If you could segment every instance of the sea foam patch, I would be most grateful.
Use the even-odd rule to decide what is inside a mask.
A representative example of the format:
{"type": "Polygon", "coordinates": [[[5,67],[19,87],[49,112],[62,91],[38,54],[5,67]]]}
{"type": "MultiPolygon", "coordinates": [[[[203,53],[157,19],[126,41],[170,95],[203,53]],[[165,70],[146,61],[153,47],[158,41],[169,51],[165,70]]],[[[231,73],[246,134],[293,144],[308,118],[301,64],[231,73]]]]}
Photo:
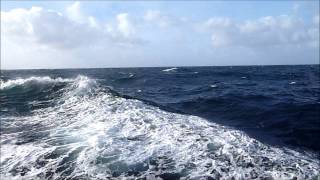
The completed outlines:
{"type": "MultiPolygon", "coordinates": [[[[211,177],[217,179],[222,178],[249,179],[260,178],[291,179],[295,177],[299,179],[311,179],[317,175],[319,167],[319,160],[313,155],[307,153],[303,154],[286,148],[277,148],[269,146],[249,137],[243,132],[209,122],[204,119],[194,116],[177,114],[165,111],[137,100],[123,98],[115,96],[99,85],[96,81],[84,76],[79,76],[66,88],[63,96],[57,100],[56,106],[34,111],[32,115],[23,117],[20,126],[35,124],[35,128],[27,131],[32,131],[36,134],[43,131],[45,135],[39,136],[34,136],[32,140],[16,144],[21,139],[26,137],[18,135],[24,131],[15,133],[9,141],[2,140],[1,156],[1,176],[5,179],[28,179],[45,178],[49,179],[72,178],[107,179],[111,177],[124,178],[147,178],[157,177],[165,179],[197,179],[211,177]]],[[[1,135],[2,139],[9,139],[10,135],[1,135]]]]}

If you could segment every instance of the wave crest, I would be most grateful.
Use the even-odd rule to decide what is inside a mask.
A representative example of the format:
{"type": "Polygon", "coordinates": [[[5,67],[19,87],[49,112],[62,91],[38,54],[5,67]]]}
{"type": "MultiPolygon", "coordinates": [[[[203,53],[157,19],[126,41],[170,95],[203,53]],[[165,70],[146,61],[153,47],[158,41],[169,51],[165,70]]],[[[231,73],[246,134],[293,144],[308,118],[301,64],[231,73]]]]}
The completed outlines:
{"type": "Polygon", "coordinates": [[[170,68],[162,70],[164,72],[169,72],[178,70],[178,68],[174,67],[175,68],[170,68]]]}
{"type": "Polygon", "coordinates": [[[48,76],[43,76],[45,77],[35,77],[23,78],[19,78],[12,80],[5,81],[1,80],[0,87],[1,90],[5,89],[9,89],[18,86],[24,86],[30,84],[46,84],[50,83],[67,82],[71,82],[74,80],[70,79],[65,79],[58,77],[60,78],[52,78],[48,76]]]}

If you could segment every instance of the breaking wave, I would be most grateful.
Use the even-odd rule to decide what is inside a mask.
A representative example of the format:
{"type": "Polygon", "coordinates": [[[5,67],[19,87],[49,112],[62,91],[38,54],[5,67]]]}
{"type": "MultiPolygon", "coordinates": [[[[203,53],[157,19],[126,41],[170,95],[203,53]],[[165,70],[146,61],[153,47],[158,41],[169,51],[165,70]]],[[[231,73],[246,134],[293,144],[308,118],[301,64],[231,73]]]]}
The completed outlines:
{"type": "Polygon", "coordinates": [[[178,68],[174,67],[175,68],[170,68],[162,70],[164,72],[169,72],[178,70],[178,68]]]}
{"type": "Polygon", "coordinates": [[[223,178],[247,179],[262,178],[291,179],[295,177],[299,179],[308,179],[315,178],[319,169],[319,162],[315,154],[303,153],[285,148],[271,147],[249,137],[243,132],[213,123],[199,117],[168,112],[134,99],[127,99],[117,96],[94,80],[84,76],[80,76],[74,79],[69,79],[42,77],[13,80],[9,80],[1,85],[1,89],[24,85],[31,82],[41,83],[68,82],[68,86],[64,87],[63,96],[55,99],[56,105],[45,108],[38,109],[28,116],[15,116],[1,117],[1,179],[58,179],[62,177],[70,179],[108,179],[112,177],[125,178],[148,178],[177,179],[182,178],[189,179],[212,178],[216,179],[223,178]]]}
{"type": "Polygon", "coordinates": [[[0,90],[9,89],[18,86],[23,86],[33,84],[44,84],[51,83],[68,82],[72,82],[72,79],[67,79],[59,78],[53,79],[55,78],[51,78],[48,76],[44,76],[46,77],[32,77],[24,79],[23,78],[19,78],[12,80],[5,81],[1,80],[0,81],[0,90]]]}

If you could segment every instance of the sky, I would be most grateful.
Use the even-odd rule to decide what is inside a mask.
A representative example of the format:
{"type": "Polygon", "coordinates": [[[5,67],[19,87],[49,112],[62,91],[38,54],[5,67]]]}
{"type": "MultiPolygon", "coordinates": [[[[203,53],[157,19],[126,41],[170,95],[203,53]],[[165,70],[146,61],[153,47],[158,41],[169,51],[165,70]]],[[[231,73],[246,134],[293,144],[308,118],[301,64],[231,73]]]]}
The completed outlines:
{"type": "Polygon", "coordinates": [[[272,1],[267,1],[109,1],[1,1],[1,69],[72,68],[137,67],[178,66],[214,66],[237,65],[272,65],[295,64],[319,64],[319,1],[272,1]]]}

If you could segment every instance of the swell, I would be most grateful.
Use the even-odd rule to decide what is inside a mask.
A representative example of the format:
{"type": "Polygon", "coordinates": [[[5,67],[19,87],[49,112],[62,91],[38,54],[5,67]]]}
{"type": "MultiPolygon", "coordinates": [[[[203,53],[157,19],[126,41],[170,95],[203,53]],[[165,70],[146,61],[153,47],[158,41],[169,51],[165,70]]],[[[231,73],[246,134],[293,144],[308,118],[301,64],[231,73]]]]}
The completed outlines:
{"type": "Polygon", "coordinates": [[[76,179],[107,179],[113,177],[124,178],[128,177],[141,178],[153,178],[157,177],[169,179],[187,178],[185,179],[217,178],[221,177],[238,179],[267,178],[290,179],[295,178],[310,179],[316,176],[319,162],[314,154],[301,153],[285,148],[278,148],[266,145],[249,137],[244,133],[240,131],[209,122],[199,117],[168,112],[151,105],[146,104],[141,101],[116,96],[95,81],[87,77],[82,76],[75,79],[65,87],[61,96],[56,98],[54,106],[34,110],[30,115],[17,117],[13,116],[1,117],[3,127],[12,129],[12,131],[1,131],[1,161],[1,177],[5,179],[57,179],[61,178],[76,179]]]}
{"type": "MultiPolygon", "coordinates": [[[[142,92],[138,92],[133,88],[129,88],[125,91],[120,88],[112,88],[115,94],[124,98],[137,99],[151,105],[159,107],[166,111],[184,114],[195,115],[223,125],[230,126],[243,130],[251,136],[262,141],[273,145],[286,146],[297,149],[306,150],[311,150],[317,152],[320,150],[320,145],[317,143],[320,132],[320,125],[317,117],[319,117],[320,107],[317,96],[320,93],[318,84],[309,88],[304,88],[304,82],[298,82],[292,88],[289,80],[283,84],[262,87],[261,82],[247,81],[246,79],[232,84],[216,81],[202,85],[192,85],[192,83],[172,86],[166,84],[152,88],[142,89],[142,92]]],[[[139,84],[132,84],[133,87],[140,86],[139,84]]]]}
{"type": "MultiPolygon", "coordinates": [[[[120,92],[118,89],[110,87],[104,87],[105,90],[115,96],[127,99],[136,99],[142,101],[146,104],[158,107],[163,110],[170,112],[189,115],[196,115],[212,121],[246,131],[250,136],[270,144],[291,146],[291,148],[304,149],[318,151],[320,146],[317,142],[320,130],[319,121],[313,117],[318,117],[320,106],[318,102],[313,103],[309,101],[301,101],[286,103],[288,101],[279,101],[279,97],[286,97],[286,94],[275,94],[263,95],[263,93],[257,94],[250,92],[247,94],[225,93],[221,95],[209,96],[204,95],[227,88],[225,83],[216,82],[212,85],[184,87],[175,90],[177,92],[172,99],[177,99],[173,102],[160,102],[156,100],[128,92],[120,92]],[[182,94],[183,97],[179,99],[182,94]]],[[[55,99],[61,97],[67,89],[68,85],[88,78],[84,76],[79,76],[75,78],[61,78],[39,77],[35,76],[30,78],[2,81],[0,94],[1,100],[1,111],[3,115],[27,115],[35,110],[54,106],[56,103],[55,99]]],[[[123,83],[131,83],[138,78],[136,74],[122,72],[115,81],[123,83]]],[[[174,90],[162,88],[157,92],[167,94],[174,90]]],[[[314,91],[310,93],[317,93],[317,88],[311,91],[314,91]]]]}
{"type": "Polygon", "coordinates": [[[8,81],[1,80],[0,87],[1,90],[6,90],[17,87],[21,86],[26,88],[31,86],[45,85],[57,83],[71,82],[74,80],[70,79],[56,78],[52,78],[48,76],[44,76],[46,77],[35,77],[23,78],[19,78],[12,80],[6,80],[8,81]]]}
{"type": "Polygon", "coordinates": [[[33,110],[38,109],[45,108],[53,105],[55,99],[61,96],[64,88],[71,82],[74,80],[70,79],[56,78],[51,78],[47,76],[41,77],[34,76],[27,78],[19,78],[5,81],[1,80],[0,89],[0,95],[1,101],[0,103],[1,107],[0,109],[2,113],[7,114],[25,115],[29,113],[33,110]]]}
{"type": "Polygon", "coordinates": [[[319,137],[320,127],[319,121],[314,117],[319,117],[320,104],[316,102],[289,102],[285,103],[274,98],[276,96],[252,95],[242,95],[240,96],[228,94],[222,96],[199,98],[164,104],[172,109],[181,111],[185,113],[196,115],[221,124],[234,127],[245,131],[255,138],[273,144],[283,143],[283,145],[294,147],[298,147],[301,149],[308,149],[316,152],[320,150],[320,146],[316,137],[319,137]],[[265,136],[269,137],[271,138],[265,138],[265,136]]]}

